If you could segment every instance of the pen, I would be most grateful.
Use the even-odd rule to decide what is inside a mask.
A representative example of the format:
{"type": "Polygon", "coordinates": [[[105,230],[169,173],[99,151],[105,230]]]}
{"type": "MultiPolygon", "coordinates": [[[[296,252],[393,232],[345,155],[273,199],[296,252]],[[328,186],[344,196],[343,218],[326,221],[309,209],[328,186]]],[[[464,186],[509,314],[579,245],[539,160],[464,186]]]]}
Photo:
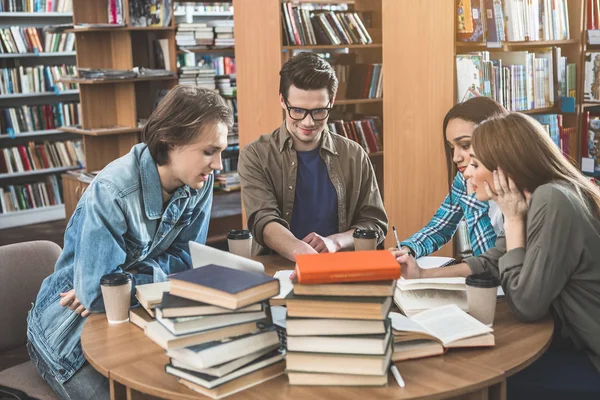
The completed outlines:
{"type": "Polygon", "coordinates": [[[396,366],[392,363],[390,368],[394,377],[398,384],[401,388],[405,387],[405,383],[396,366]]]}
{"type": "Polygon", "coordinates": [[[399,250],[401,249],[401,245],[397,234],[397,231],[394,225],[393,227],[393,231],[394,235],[397,245],[397,249],[399,250]]]}

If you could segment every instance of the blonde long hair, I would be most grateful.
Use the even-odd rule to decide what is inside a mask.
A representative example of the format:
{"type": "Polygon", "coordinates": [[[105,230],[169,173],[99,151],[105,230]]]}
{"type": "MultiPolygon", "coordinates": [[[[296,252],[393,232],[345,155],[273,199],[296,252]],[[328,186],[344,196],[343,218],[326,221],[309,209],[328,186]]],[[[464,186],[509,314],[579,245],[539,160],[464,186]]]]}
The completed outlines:
{"type": "Polygon", "coordinates": [[[557,180],[569,183],[587,206],[591,214],[597,218],[600,218],[600,189],[586,178],[580,171],[568,161],[538,121],[526,115],[519,113],[511,113],[504,116],[493,117],[483,122],[474,129],[472,144],[476,157],[488,170],[492,171],[500,167],[515,183],[520,190],[534,191],[541,185],[557,180]]]}

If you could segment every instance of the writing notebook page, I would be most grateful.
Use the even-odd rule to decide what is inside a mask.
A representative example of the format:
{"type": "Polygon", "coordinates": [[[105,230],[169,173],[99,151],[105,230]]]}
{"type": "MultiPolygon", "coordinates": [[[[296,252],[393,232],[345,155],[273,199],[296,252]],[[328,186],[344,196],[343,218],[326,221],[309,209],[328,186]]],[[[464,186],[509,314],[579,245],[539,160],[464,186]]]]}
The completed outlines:
{"type": "Polygon", "coordinates": [[[493,332],[493,330],[480,322],[460,309],[457,305],[452,304],[431,309],[412,316],[411,319],[419,324],[429,332],[441,340],[444,345],[458,340],[493,332]]]}

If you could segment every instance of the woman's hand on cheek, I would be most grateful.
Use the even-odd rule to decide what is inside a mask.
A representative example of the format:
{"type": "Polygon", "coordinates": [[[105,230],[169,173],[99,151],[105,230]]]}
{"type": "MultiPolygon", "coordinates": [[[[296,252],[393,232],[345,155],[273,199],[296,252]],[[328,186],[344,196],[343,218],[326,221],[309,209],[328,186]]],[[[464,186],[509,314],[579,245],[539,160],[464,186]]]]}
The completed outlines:
{"type": "Polygon", "coordinates": [[[499,206],[504,216],[505,220],[523,220],[526,216],[531,198],[531,193],[526,191],[523,193],[519,190],[513,180],[505,175],[501,168],[493,172],[495,194],[492,190],[487,182],[484,183],[486,192],[499,206]]]}

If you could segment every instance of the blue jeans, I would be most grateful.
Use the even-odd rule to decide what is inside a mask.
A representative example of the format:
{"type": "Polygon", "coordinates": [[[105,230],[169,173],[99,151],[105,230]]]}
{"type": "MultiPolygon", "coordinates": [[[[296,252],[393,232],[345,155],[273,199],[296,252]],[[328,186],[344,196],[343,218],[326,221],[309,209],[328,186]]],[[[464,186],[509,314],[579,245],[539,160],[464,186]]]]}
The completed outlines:
{"type": "Polygon", "coordinates": [[[507,378],[507,400],[541,399],[548,400],[563,400],[567,399],[580,400],[600,400],[600,373],[584,352],[577,350],[570,339],[562,338],[560,334],[560,323],[557,322],[552,343],[546,352],[537,360],[528,367],[511,377],[507,378]]]}
{"type": "Polygon", "coordinates": [[[28,341],[27,348],[31,360],[36,367],[40,375],[49,385],[62,400],[106,400],[110,398],[109,380],[99,373],[87,362],[68,380],[61,384],[53,375],[45,361],[39,354],[32,343],[28,341]]]}

